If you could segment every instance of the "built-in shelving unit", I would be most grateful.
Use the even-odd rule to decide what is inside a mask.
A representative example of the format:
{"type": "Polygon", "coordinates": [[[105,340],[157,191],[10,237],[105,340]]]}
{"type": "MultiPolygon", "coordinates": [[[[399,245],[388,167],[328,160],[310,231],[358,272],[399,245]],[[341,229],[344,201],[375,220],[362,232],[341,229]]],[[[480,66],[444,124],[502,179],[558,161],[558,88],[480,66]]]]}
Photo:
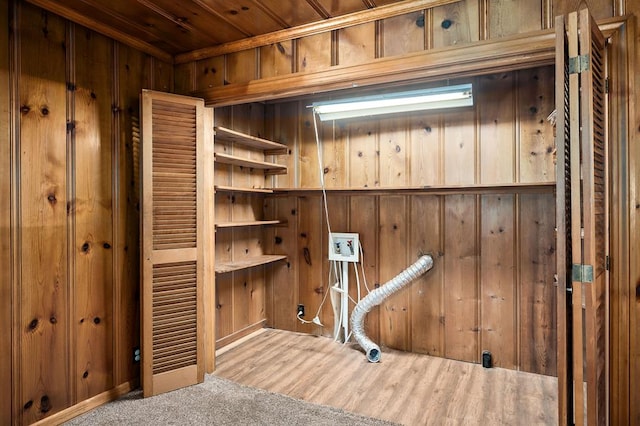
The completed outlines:
{"type": "MultiPolygon", "coordinates": [[[[240,146],[254,150],[262,151],[265,156],[284,155],[289,153],[288,147],[283,144],[243,133],[223,127],[214,127],[216,140],[230,143],[232,147],[240,146]]],[[[243,169],[260,170],[267,176],[287,173],[287,167],[270,161],[251,159],[237,155],[215,152],[215,164],[225,164],[244,168],[231,173],[244,173],[248,171],[243,169]]],[[[266,254],[261,254],[237,259],[216,262],[215,269],[217,274],[227,273],[260,266],[286,259],[286,255],[266,254]]],[[[256,197],[262,197],[266,194],[273,194],[274,189],[259,187],[242,187],[218,185],[214,187],[216,193],[240,193],[248,195],[239,203],[256,201],[256,197]]],[[[267,226],[283,224],[281,220],[271,220],[258,217],[251,220],[237,220],[225,222],[219,222],[215,224],[215,229],[220,229],[267,226]]]]}

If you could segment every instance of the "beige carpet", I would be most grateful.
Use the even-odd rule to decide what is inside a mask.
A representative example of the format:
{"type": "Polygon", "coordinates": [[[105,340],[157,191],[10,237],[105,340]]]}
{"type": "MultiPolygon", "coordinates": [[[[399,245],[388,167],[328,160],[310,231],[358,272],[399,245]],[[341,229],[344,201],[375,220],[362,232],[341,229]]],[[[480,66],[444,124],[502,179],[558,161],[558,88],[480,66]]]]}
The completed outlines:
{"type": "Polygon", "coordinates": [[[105,405],[65,423],[65,425],[298,425],[391,425],[391,423],[361,416],[330,407],[317,405],[282,395],[244,386],[219,377],[208,375],[202,384],[185,388],[154,397],[143,399],[140,391],[133,392],[116,401],[105,405]]]}

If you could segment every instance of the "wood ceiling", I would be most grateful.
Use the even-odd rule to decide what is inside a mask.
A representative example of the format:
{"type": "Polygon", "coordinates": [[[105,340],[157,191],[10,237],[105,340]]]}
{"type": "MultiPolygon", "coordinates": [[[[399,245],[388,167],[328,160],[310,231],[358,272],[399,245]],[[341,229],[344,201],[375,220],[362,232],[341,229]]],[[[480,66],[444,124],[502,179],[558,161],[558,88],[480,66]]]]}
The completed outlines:
{"type": "Polygon", "coordinates": [[[394,3],[403,3],[399,0],[179,0],[29,0],[31,3],[118,40],[165,59],[179,54],[316,22],[394,3]]]}

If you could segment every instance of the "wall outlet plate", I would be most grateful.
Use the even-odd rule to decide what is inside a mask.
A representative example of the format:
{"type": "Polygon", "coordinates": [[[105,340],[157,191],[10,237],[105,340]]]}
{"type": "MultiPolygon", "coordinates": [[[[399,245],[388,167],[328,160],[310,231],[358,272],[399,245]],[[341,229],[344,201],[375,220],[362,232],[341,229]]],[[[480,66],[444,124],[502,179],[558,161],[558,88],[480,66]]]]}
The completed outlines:
{"type": "Polygon", "coordinates": [[[359,258],[360,245],[359,244],[359,233],[329,233],[329,260],[335,261],[358,262],[359,258]]]}

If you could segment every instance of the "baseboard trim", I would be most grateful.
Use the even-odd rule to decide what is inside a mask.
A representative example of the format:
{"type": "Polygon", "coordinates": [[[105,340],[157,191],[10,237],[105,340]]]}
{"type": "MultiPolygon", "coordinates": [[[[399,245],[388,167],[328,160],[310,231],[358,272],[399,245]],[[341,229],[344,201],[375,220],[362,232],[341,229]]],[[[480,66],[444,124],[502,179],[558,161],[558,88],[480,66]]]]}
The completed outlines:
{"type": "Polygon", "coordinates": [[[256,323],[248,326],[231,334],[220,339],[216,340],[216,354],[218,354],[218,351],[228,345],[252,333],[265,327],[266,319],[264,319],[256,323]]]}
{"type": "Polygon", "coordinates": [[[107,403],[115,400],[138,387],[138,381],[130,381],[119,385],[109,390],[92,397],[66,409],[40,420],[32,425],[57,425],[74,418],[91,410],[107,403]]]}

